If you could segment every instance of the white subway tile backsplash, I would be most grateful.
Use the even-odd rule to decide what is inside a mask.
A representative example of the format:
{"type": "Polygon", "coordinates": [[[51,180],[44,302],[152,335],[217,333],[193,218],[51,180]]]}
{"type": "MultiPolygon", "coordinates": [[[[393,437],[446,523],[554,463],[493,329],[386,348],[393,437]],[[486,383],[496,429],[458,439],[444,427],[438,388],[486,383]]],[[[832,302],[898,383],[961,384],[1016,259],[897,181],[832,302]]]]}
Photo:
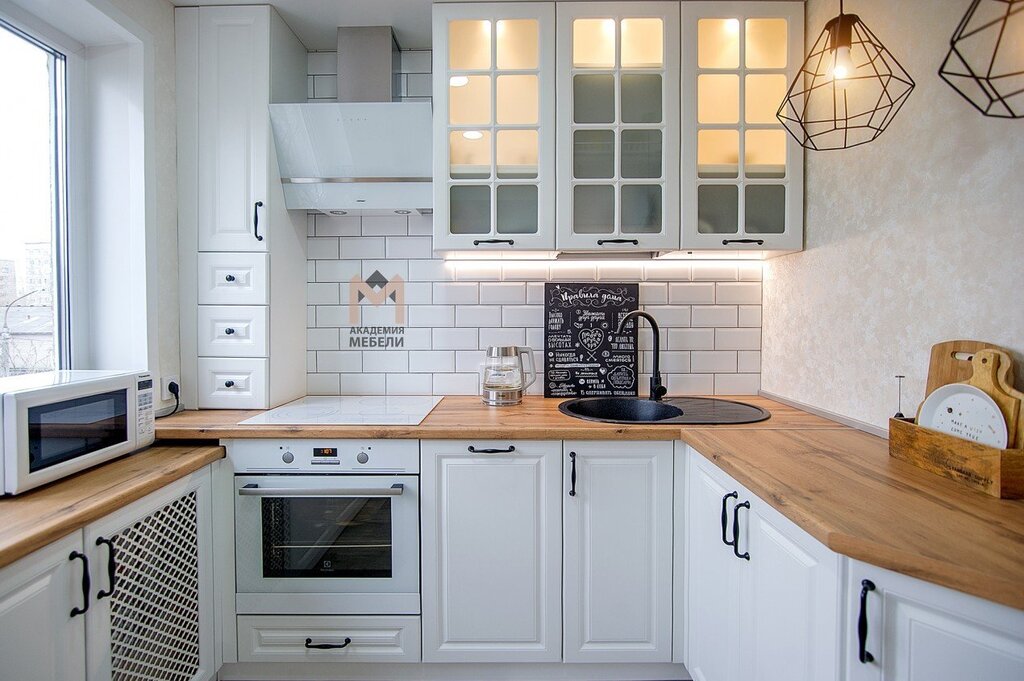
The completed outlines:
{"type": "Polygon", "coordinates": [[[338,283],[307,283],[307,304],[311,305],[332,304],[338,304],[340,301],[340,288],[338,283]]]}
{"type": "Polygon", "coordinates": [[[442,349],[461,350],[478,349],[479,330],[475,328],[434,328],[432,331],[432,347],[435,349],[442,349]]]}
{"type": "Polygon", "coordinates": [[[479,372],[480,365],[484,362],[486,352],[482,350],[468,350],[466,351],[457,351],[455,354],[455,370],[460,373],[469,372],[479,372]]]}
{"type": "Polygon", "coordinates": [[[663,260],[646,263],[644,266],[645,278],[648,281],[688,281],[692,279],[692,268],[691,264],[683,261],[675,260],[663,260]]]}
{"type": "Polygon", "coordinates": [[[401,260],[375,259],[355,261],[362,263],[358,273],[364,280],[372,276],[374,272],[379,272],[389,280],[399,276],[403,281],[409,281],[409,261],[401,260]]]}
{"type": "Polygon", "coordinates": [[[339,351],[317,351],[317,371],[331,373],[359,373],[363,371],[362,354],[360,351],[344,350],[339,351]]]}
{"type": "Polygon", "coordinates": [[[756,395],[760,389],[760,374],[716,374],[714,378],[714,394],[719,395],[756,395]]]}
{"type": "Polygon", "coordinates": [[[665,283],[644,282],[639,284],[639,291],[640,303],[643,305],[664,305],[669,302],[668,295],[668,285],[665,283]]]}
{"type": "Polygon", "coordinates": [[[385,374],[365,374],[344,374],[340,376],[340,388],[342,394],[357,395],[381,395],[386,394],[386,387],[385,374]]]}
{"type": "Polygon", "coordinates": [[[433,374],[433,395],[477,395],[479,390],[478,380],[478,374],[461,374],[450,373],[446,374],[433,374]]]}
{"type": "Polygon", "coordinates": [[[386,392],[390,395],[430,395],[432,390],[432,376],[429,374],[406,374],[390,373],[386,375],[386,392]]]}
{"type": "Polygon", "coordinates": [[[712,304],[715,302],[715,284],[710,282],[706,283],[672,283],[668,285],[668,302],[673,305],[689,305],[712,304]]]}
{"type": "Polygon", "coordinates": [[[741,373],[760,373],[760,351],[738,351],[737,371],[741,373]]]}
{"type": "Polygon", "coordinates": [[[417,354],[418,350],[411,352],[403,350],[383,350],[369,351],[365,350],[362,352],[363,372],[405,373],[410,371],[411,355],[417,354]]]}
{"type": "Polygon", "coordinates": [[[456,327],[466,327],[479,328],[482,326],[500,326],[502,323],[502,307],[495,305],[456,305],[455,322],[456,327]]]}
{"type": "Polygon", "coordinates": [[[312,351],[307,351],[306,356],[306,367],[307,373],[316,373],[316,352],[312,351]]]}
{"type": "Polygon", "coordinates": [[[359,314],[357,313],[354,320],[350,318],[351,312],[348,305],[316,305],[315,326],[320,328],[349,326],[352,322],[359,323],[359,314]]]}
{"type": "Polygon", "coordinates": [[[737,371],[737,353],[733,351],[695,351],[690,353],[690,367],[693,372],[708,373],[733,373],[737,371]]]}
{"type": "Polygon", "coordinates": [[[431,67],[432,52],[428,50],[403,50],[401,53],[401,71],[408,74],[415,73],[431,73],[431,67]]]}
{"type": "Polygon", "coordinates": [[[738,277],[738,264],[711,263],[700,262],[693,264],[693,281],[735,281],[738,277]]]}
{"type": "Polygon", "coordinates": [[[723,350],[760,350],[761,328],[719,328],[714,331],[716,336],[715,343],[716,349],[723,350]]]}
{"type": "Polygon", "coordinates": [[[307,393],[310,395],[335,395],[340,393],[340,375],[328,373],[307,373],[307,393]]]}
{"type": "Polygon", "coordinates": [[[691,320],[691,325],[695,327],[733,327],[737,326],[738,320],[738,311],[736,306],[695,306],[692,307],[691,320]]]}
{"type": "Polygon", "coordinates": [[[339,332],[337,328],[307,328],[307,350],[340,350],[339,332]]]}
{"type": "Polygon", "coordinates": [[[597,277],[597,271],[596,266],[592,265],[568,262],[563,261],[551,264],[549,277],[551,281],[567,281],[578,282],[595,281],[597,277]]]}
{"type": "Polygon", "coordinates": [[[482,282],[480,286],[480,302],[486,304],[522,305],[526,303],[527,284],[523,282],[482,282]]]}
{"type": "Polygon", "coordinates": [[[390,259],[427,259],[432,257],[432,239],[429,237],[386,237],[386,257],[390,259]]]}
{"type": "Polygon", "coordinates": [[[544,283],[538,282],[526,282],[527,290],[527,304],[533,304],[544,305],[544,283]]]}
{"type": "MultiPolygon", "coordinates": [[[[665,383],[670,395],[710,395],[714,393],[714,375],[706,374],[670,374],[665,377],[665,383]]],[[[645,393],[641,389],[641,395],[645,393]]],[[[647,385],[645,382],[640,385],[647,385]]]]}
{"type": "Polygon", "coordinates": [[[720,282],[715,284],[716,292],[716,298],[715,302],[720,305],[725,304],[737,304],[758,305],[761,303],[762,289],[761,284],[757,282],[720,282]]]}
{"type": "Polygon", "coordinates": [[[697,328],[683,329],[668,329],[667,336],[668,340],[667,347],[670,350],[714,350],[714,329],[697,328]]]}
{"type": "Polygon", "coordinates": [[[315,215],[315,235],[321,237],[357,237],[361,235],[361,219],[357,216],[337,216],[315,215]]]}
{"type": "Polygon", "coordinates": [[[642,263],[600,263],[597,267],[597,276],[600,281],[605,282],[636,282],[644,279],[644,269],[642,263]]]}
{"type": "Polygon", "coordinates": [[[479,285],[476,283],[464,282],[442,282],[433,284],[433,302],[441,304],[477,304],[479,301],[479,285]]]}
{"type": "Polygon", "coordinates": [[[738,265],[738,279],[741,281],[761,281],[763,276],[763,264],[760,262],[746,262],[738,265]]]}
{"type": "Polygon", "coordinates": [[[342,237],[338,239],[340,246],[340,257],[345,258],[360,258],[364,259],[381,258],[385,258],[385,238],[381,237],[342,237]]]}
{"type": "Polygon", "coordinates": [[[471,281],[475,282],[496,281],[500,281],[501,277],[501,265],[497,262],[455,262],[454,266],[455,278],[460,281],[471,281]]]}
{"type": "Polygon", "coordinates": [[[501,328],[479,328],[479,349],[485,350],[490,346],[521,345],[525,345],[525,329],[501,328]]]}
{"type": "Polygon", "coordinates": [[[403,215],[394,215],[392,216],[364,216],[362,219],[362,236],[404,236],[408,234],[408,218],[403,215]]]}
{"type": "Polygon", "coordinates": [[[501,307],[502,312],[500,323],[502,327],[542,327],[544,323],[544,310],[543,306],[537,305],[532,306],[524,305],[518,306],[513,305],[501,307]]]}
{"type": "MultiPolygon", "coordinates": [[[[660,370],[664,373],[689,373],[690,369],[690,357],[691,353],[686,351],[674,351],[662,350],[660,354],[660,370]]],[[[642,355],[641,370],[645,372],[652,372],[654,355],[653,351],[645,351],[641,353],[642,355]]]]}
{"type": "Polygon", "coordinates": [[[350,282],[353,277],[362,276],[360,260],[319,260],[315,261],[316,269],[316,281],[321,282],[350,282]]]}
{"type": "Polygon", "coordinates": [[[549,267],[548,263],[542,261],[538,262],[530,262],[519,262],[505,263],[501,264],[502,278],[506,281],[547,281],[549,277],[549,267]]]}
{"type": "Polygon", "coordinates": [[[431,236],[433,221],[431,215],[412,214],[408,216],[408,234],[411,236],[431,236]]]}
{"type": "Polygon", "coordinates": [[[683,305],[663,306],[647,305],[643,309],[655,317],[661,327],[689,327],[691,324],[691,307],[683,305]]]}
{"type": "Polygon", "coordinates": [[[443,373],[455,371],[455,352],[449,351],[432,350],[430,351],[414,351],[409,353],[409,371],[412,373],[443,373]]]}
{"type": "MultiPolygon", "coordinates": [[[[544,343],[544,329],[540,327],[526,329],[526,345],[534,349],[539,355],[543,355],[544,343]]],[[[541,360],[537,361],[536,366],[539,371],[543,371],[543,362],[541,356],[541,360]]]]}
{"type": "Polygon", "coordinates": [[[337,238],[315,237],[307,238],[307,258],[315,260],[323,259],[326,260],[335,260],[339,258],[339,243],[337,238]]]}
{"type": "Polygon", "coordinates": [[[738,308],[738,325],[741,327],[756,327],[760,328],[762,324],[762,307],[759,305],[740,305],[738,308]]]}
{"type": "Polygon", "coordinates": [[[409,261],[409,280],[423,282],[437,282],[452,281],[455,279],[454,272],[454,268],[446,261],[439,259],[433,260],[415,260],[409,261]]]}
{"type": "Polygon", "coordinates": [[[409,325],[415,327],[447,327],[454,326],[455,322],[455,307],[450,305],[415,305],[408,308],[408,313],[409,325]]]}
{"type": "Polygon", "coordinates": [[[404,287],[404,302],[408,305],[426,305],[432,303],[432,287],[431,283],[425,282],[414,282],[410,283],[406,283],[404,287]]]}

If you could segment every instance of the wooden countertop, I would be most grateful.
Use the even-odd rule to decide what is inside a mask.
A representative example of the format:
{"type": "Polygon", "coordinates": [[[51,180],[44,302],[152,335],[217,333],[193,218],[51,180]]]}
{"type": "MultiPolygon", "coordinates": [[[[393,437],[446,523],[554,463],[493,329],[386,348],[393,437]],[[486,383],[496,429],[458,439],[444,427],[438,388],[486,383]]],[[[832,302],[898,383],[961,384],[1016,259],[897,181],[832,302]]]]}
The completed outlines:
{"type": "MultiPolygon", "coordinates": [[[[567,416],[558,411],[558,404],[564,400],[528,396],[521,405],[506,407],[486,407],[478,397],[461,396],[444,398],[418,426],[239,426],[239,422],[261,413],[257,411],[223,410],[187,411],[156,421],[156,437],[160,439],[307,438],[492,439],[519,439],[678,440],[680,430],[707,426],[653,425],[618,425],[587,421],[567,416]]],[[[758,423],[712,427],[757,431],[799,428],[838,428],[839,424],[766,398],[744,396],[731,398],[760,406],[771,412],[771,419],[758,423]]]]}
{"type": "Polygon", "coordinates": [[[191,445],[153,446],[138,453],[121,458],[18,496],[0,499],[0,568],[24,556],[215,461],[225,456],[223,447],[209,444],[191,445]]]}
{"type": "Polygon", "coordinates": [[[831,549],[846,556],[1024,610],[1024,501],[999,500],[890,457],[886,440],[851,429],[829,430],[781,430],[757,432],[756,439],[748,431],[696,429],[683,432],[683,439],[728,474],[831,549]]]}

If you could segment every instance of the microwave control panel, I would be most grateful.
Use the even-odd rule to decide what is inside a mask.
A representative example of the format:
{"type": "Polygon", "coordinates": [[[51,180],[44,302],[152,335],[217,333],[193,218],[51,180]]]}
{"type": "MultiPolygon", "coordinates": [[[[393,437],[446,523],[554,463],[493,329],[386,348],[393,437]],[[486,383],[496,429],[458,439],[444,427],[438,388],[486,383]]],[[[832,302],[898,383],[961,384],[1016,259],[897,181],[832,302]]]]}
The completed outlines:
{"type": "Polygon", "coordinates": [[[155,439],[154,423],[155,419],[154,408],[154,382],[151,374],[146,373],[136,376],[136,406],[137,418],[136,431],[137,439],[136,446],[141,447],[151,444],[155,439]]]}

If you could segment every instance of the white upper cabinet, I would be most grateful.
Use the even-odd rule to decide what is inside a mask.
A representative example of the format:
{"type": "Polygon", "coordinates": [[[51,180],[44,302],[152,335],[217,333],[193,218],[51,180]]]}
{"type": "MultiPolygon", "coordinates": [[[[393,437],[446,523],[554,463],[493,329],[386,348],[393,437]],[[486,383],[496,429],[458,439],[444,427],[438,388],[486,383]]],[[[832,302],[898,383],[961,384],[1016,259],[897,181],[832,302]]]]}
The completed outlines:
{"type": "Polygon", "coordinates": [[[564,661],[569,662],[614,663],[645,663],[670,662],[672,654],[672,542],[673,442],[567,442],[563,443],[564,661]]]}
{"type": "Polygon", "coordinates": [[[850,561],[847,580],[845,636],[845,668],[847,681],[963,681],[967,679],[983,679],[987,681],[1019,681],[1024,678],[1024,612],[900,574],[855,561],[850,561]]]}
{"type": "Polygon", "coordinates": [[[791,251],[803,248],[803,150],[775,117],[803,60],[803,2],[683,2],[682,7],[682,248],[686,250],[736,250],[791,251]]]}
{"type": "Polygon", "coordinates": [[[434,248],[438,250],[515,249],[554,249],[555,198],[554,185],[555,106],[554,95],[554,3],[437,4],[433,6],[434,202],[434,248]]]}
{"type": "Polygon", "coordinates": [[[202,7],[200,11],[198,90],[198,245],[200,251],[266,251],[269,244],[265,206],[268,200],[270,135],[268,106],[270,101],[270,7],[202,7]]]}
{"type": "Polygon", "coordinates": [[[423,441],[422,445],[423,625],[423,659],[427,662],[558,662],[561,658],[561,548],[560,525],[561,446],[558,441],[536,442],[423,441]]]}
{"type": "Polygon", "coordinates": [[[673,250],[680,247],[679,214],[679,2],[559,2],[557,12],[558,220],[557,249],[564,250],[673,250]]]}

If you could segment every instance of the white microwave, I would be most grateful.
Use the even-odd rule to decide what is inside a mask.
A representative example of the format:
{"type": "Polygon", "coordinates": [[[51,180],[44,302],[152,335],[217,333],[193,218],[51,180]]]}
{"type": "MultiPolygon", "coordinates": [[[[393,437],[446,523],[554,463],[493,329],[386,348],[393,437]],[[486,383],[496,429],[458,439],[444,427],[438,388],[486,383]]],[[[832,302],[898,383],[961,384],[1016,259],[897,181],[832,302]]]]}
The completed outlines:
{"type": "Polygon", "coordinates": [[[12,377],[0,378],[0,421],[4,426],[0,441],[0,483],[5,494],[18,494],[144,447],[154,441],[153,379],[149,373],[100,371],[58,371],[12,377]]]}

